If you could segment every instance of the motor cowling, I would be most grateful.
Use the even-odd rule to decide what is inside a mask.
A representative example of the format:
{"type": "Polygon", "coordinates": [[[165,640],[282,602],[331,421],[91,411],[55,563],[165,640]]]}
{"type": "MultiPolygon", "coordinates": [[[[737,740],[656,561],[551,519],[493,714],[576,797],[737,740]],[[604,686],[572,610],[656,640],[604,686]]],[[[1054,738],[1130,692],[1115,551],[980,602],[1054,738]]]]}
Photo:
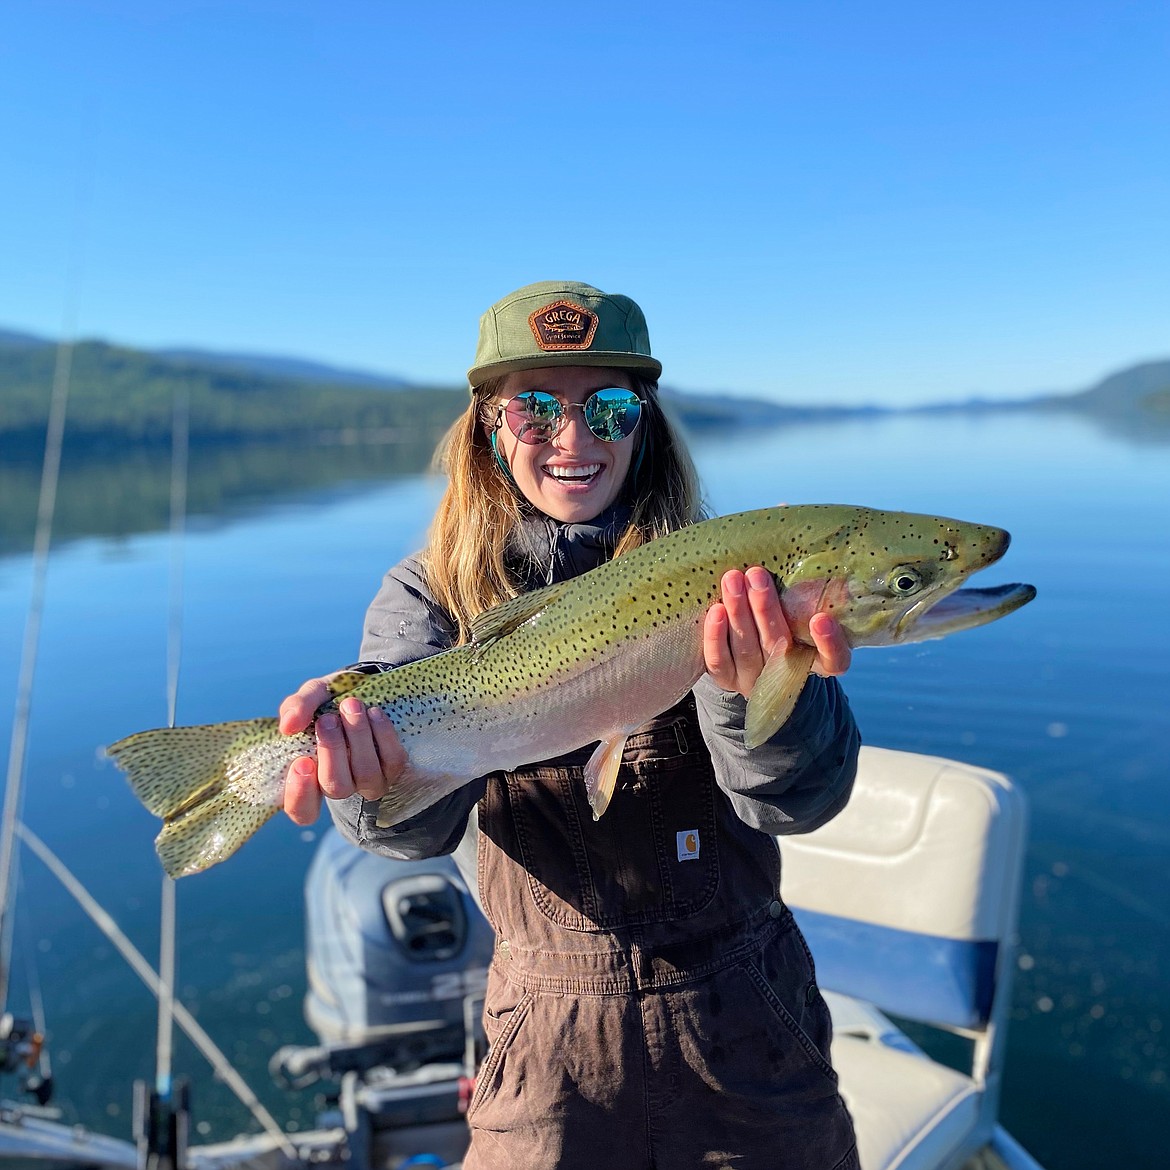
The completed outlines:
{"type": "Polygon", "coordinates": [[[481,1000],[493,947],[493,932],[449,856],[422,861],[398,861],[356,848],[330,829],[319,845],[306,880],[306,947],[309,988],[305,1003],[306,1020],[325,1046],[375,1045],[400,1051],[393,1063],[424,1063],[463,1056],[470,1004],[481,1000]]]}

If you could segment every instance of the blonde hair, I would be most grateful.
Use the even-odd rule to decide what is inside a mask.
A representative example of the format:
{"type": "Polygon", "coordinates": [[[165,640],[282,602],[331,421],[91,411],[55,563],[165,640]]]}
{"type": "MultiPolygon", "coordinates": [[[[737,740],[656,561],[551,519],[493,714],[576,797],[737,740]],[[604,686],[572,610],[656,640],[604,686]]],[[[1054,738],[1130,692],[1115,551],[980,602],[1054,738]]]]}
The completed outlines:
{"type": "MultiPolygon", "coordinates": [[[[504,378],[490,379],[474,391],[472,403],[448,431],[435,452],[434,465],[448,475],[448,485],[437,510],[422,559],[428,584],[436,599],[459,626],[459,642],[467,642],[470,623],[475,616],[521,592],[506,564],[505,553],[511,536],[523,522],[524,498],[498,465],[488,436],[496,423],[497,403],[504,378]]],[[[637,455],[623,494],[634,507],[628,525],[616,544],[615,557],[650,540],[703,518],[696,471],[682,439],[661,408],[655,382],[630,372],[632,389],[645,401],[641,422],[641,457],[637,455]]]]}

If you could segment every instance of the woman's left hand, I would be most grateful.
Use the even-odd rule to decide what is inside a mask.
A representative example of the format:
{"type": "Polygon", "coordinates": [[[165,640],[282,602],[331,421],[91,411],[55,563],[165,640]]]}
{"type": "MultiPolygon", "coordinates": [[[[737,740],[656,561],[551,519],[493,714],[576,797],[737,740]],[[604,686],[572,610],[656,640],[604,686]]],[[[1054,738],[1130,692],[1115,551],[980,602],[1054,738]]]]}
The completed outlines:
{"type": "MultiPolygon", "coordinates": [[[[761,566],[753,566],[745,572],[730,569],[721,579],[722,601],[713,604],[705,619],[703,647],[707,672],[721,688],[749,697],[768,658],[774,653],[786,653],[793,643],[793,637],[783,611],[772,574],[761,566]]],[[[818,653],[812,669],[825,676],[841,675],[850,667],[851,649],[838,621],[824,612],[813,615],[809,622],[810,635],[818,653]]]]}

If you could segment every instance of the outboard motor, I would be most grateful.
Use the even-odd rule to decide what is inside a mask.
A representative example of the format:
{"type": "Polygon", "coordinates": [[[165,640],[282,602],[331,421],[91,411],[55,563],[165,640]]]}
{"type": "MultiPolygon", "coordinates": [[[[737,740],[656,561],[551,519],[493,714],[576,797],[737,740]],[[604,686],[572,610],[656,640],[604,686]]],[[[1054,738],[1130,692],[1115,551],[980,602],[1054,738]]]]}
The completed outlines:
{"type": "Polygon", "coordinates": [[[492,932],[450,856],[423,861],[396,861],[356,848],[330,829],[321,840],[306,880],[308,992],[305,1004],[306,1021],[327,1047],[368,1047],[372,1058],[396,1068],[464,1058],[470,1002],[476,1027],[494,941],[492,932]]]}
{"type": "Polygon", "coordinates": [[[444,1165],[460,1162],[469,1142],[464,1113],[470,1100],[476,1068],[485,1048],[481,1022],[484,987],[494,945],[493,933],[450,856],[415,862],[396,861],[353,847],[331,828],[324,834],[306,878],[306,946],[309,988],[305,1002],[305,1018],[320,1040],[320,1047],[285,1047],[273,1055],[269,1069],[280,1086],[301,1089],[321,1079],[337,1083],[335,1106],[317,1119],[321,1128],[345,1130],[345,1160],[356,1170],[402,1164],[409,1159],[444,1165]]]}

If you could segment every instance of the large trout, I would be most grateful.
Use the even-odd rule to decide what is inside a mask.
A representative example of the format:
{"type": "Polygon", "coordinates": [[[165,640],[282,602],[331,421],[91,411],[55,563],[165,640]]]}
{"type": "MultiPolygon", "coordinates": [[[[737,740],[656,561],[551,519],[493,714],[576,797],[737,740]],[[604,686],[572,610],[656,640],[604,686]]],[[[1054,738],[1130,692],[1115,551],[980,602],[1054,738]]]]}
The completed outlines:
{"type": "MultiPolygon", "coordinates": [[[[380,804],[377,821],[383,827],[399,824],[476,777],[529,764],[598,742],[585,770],[590,803],[597,818],[610,802],[626,737],[682,698],[703,673],[702,626],[725,571],[761,564],[773,572],[795,645],[768,660],[747,704],[745,743],[750,749],[766,741],[790,715],[815,659],[807,622],[816,611],[834,615],[854,647],[923,641],[993,621],[1032,600],[1035,588],[1021,583],[980,590],[958,588],[970,574],[1000,559],[1010,540],[1002,529],[941,518],[845,506],[780,506],[711,519],[658,539],[577,578],[522,595],[480,616],[470,643],[378,675],[345,673],[331,680],[332,699],[318,714],[350,695],[382,708],[392,721],[410,759],[406,772],[380,804]]],[[[282,736],[273,717],[202,726],[152,730],[129,736],[107,749],[143,803],[166,822],[155,844],[165,869],[173,877],[200,871],[227,858],[282,805],[286,771],[296,756],[316,754],[314,730],[282,736]]]]}

